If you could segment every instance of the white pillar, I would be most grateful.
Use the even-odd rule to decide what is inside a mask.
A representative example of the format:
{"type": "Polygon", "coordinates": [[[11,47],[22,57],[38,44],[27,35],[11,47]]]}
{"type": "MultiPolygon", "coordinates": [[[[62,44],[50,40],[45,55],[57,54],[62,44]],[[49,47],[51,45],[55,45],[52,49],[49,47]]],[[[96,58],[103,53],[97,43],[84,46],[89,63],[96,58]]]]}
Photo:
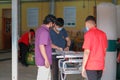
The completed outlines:
{"type": "Polygon", "coordinates": [[[119,5],[115,8],[117,8],[117,39],[119,37],[120,39],[120,5],[119,5]]]}
{"type": "Polygon", "coordinates": [[[18,48],[17,44],[18,46],[18,41],[17,43],[18,39],[17,41],[18,36],[17,38],[18,34],[18,1],[20,0],[12,0],[12,80],[18,80],[18,53],[17,48],[18,50],[17,46],[18,48]]]}
{"type": "Polygon", "coordinates": [[[116,31],[117,24],[116,21],[117,23],[116,14],[116,6],[111,3],[102,3],[98,5],[97,8],[97,27],[105,32],[106,32],[108,40],[108,47],[106,55],[105,69],[103,73],[102,80],[116,80],[116,54],[117,56],[116,52],[116,48],[115,50],[117,36],[116,31]]]}

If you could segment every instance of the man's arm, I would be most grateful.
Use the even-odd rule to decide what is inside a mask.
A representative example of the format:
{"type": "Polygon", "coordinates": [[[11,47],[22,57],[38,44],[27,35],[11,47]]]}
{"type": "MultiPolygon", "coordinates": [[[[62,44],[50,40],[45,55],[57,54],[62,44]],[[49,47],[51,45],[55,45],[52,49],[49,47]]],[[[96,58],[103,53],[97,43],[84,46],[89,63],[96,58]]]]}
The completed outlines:
{"type": "Polygon", "coordinates": [[[117,62],[120,63],[120,52],[118,53],[117,62]]]}
{"type": "Polygon", "coordinates": [[[31,35],[29,31],[28,35],[29,39],[29,44],[31,44],[31,35]]]}
{"type": "Polygon", "coordinates": [[[66,48],[64,50],[68,51],[70,47],[71,43],[71,41],[69,37],[66,37],[66,43],[67,41],[66,48]]]}
{"type": "Polygon", "coordinates": [[[57,46],[53,44],[51,44],[51,45],[53,49],[58,49],[56,50],[62,51],[63,49],[62,48],[57,46]]]}
{"type": "Polygon", "coordinates": [[[84,52],[83,58],[82,71],[82,76],[85,77],[86,77],[85,72],[85,66],[87,62],[90,51],[89,49],[85,49],[84,52]]]}
{"type": "Polygon", "coordinates": [[[50,66],[47,55],[45,49],[45,45],[40,45],[39,47],[42,55],[45,61],[45,67],[48,68],[50,66]]]}

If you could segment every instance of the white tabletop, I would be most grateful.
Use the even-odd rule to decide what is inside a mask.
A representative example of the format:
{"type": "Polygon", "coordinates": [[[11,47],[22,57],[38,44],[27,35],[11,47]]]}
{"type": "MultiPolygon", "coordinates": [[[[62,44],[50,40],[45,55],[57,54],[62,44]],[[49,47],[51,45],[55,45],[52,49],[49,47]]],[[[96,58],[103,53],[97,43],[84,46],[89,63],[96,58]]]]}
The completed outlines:
{"type": "Polygon", "coordinates": [[[83,56],[83,52],[79,52],[69,51],[63,51],[60,53],[61,52],[55,54],[60,54],[56,57],[59,58],[82,58],[83,56]]]}

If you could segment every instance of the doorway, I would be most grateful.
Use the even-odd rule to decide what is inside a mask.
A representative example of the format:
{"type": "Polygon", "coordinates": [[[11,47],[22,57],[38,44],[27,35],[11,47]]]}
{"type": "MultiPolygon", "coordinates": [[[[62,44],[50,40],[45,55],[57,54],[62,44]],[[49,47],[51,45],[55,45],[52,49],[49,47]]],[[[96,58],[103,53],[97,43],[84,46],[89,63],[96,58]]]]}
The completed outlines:
{"type": "Polygon", "coordinates": [[[4,49],[11,49],[11,25],[12,27],[11,22],[11,9],[3,9],[2,12],[2,44],[3,42],[2,47],[4,49]]]}

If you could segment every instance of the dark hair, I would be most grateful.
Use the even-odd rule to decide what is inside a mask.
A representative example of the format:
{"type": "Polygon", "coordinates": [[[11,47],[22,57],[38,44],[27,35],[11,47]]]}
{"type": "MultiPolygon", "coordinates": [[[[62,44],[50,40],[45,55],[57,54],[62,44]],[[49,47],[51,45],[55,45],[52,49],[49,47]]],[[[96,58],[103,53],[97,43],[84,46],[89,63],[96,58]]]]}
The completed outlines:
{"type": "Polygon", "coordinates": [[[63,18],[57,18],[55,24],[61,27],[64,25],[64,21],[63,18]]]}
{"type": "Polygon", "coordinates": [[[85,20],[85,22],[90,21],[90,20],[95,22],[96,24],[96,20],[94,16],[88,16],[85,20]]]}
{"type": "Polygon", "coordinates": [[[51,22],[54,23],[55,23],[56,19],[57,18],[53,15],[50,14],[46,16],[43,22],[43,24],[47,24],[51,22]]]}
{"type": "Polygon", "coordinates": [[[35,33],[34,29],[30,29],[29,31],[34,33],[35,35],[35,33]]]}

